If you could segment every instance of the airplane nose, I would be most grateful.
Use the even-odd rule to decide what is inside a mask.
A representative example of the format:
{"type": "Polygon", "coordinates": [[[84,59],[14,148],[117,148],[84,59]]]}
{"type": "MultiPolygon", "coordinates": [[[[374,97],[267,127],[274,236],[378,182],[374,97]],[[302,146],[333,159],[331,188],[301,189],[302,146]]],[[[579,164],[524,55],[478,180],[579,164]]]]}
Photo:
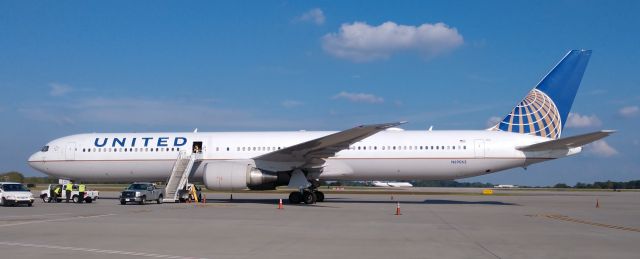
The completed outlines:
{"type": "Polygon", "coordinates": [[[37,170],[40,170],[40,164],[41,164],[40,160],[41,160],[39,155],[38,153],[34,153],[29,157],[28,162],[29,166],[37,170]]]}

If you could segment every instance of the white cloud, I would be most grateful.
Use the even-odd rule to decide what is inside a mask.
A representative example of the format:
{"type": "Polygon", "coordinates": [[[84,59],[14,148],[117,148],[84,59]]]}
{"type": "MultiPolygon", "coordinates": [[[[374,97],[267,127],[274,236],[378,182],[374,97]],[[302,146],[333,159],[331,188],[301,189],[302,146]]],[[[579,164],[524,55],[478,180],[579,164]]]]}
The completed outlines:
{"type": "Polygon", "coordinates": [[[76,102],[71,103],[67,102],[41,103],[18,109],[19,113],[29,120],[60,125],[76,125],[96,127],[101,127],[102,125],[117,126],[124,125],[128,127],[157,127],[162,128],[167,126],[188,128],[193,127],[223,129],[279,129],[286,128],[297,129],[301,124],[310,127],[320,127],[324,124],[316,118],[299,118],[295,121],[285,117],[274,117],[269,115],[261,114],[259,110],[246,110],[230,107],[215,107],[209,99],[173,100],[129,97],[125,98],[114,98],[95,97],[80,99],[76,102]]]}
{"type": "Polygon", "coordinates": [[[568,128],[584,128],[601,126],[603,124],[602,123],[599,118],[595,115],[587,116],[589,115],[581,115],[577,113],[569,113],[565,126],[568,128]]]}
{"type": "Polygon", "coordinates": [[[332,97],[332,99],[344,99],[353,102],[375,103],[383,103],[384,99],[380,97],[376,96],[372,94],[362,93],[352,93],[343,91],[332,97]]]}
{"type": "Polygon", "coordinates": [[[57,83],[50,83],[49,85],[51,89],[50,90],[50,95],[56,97],[63,96],[72,91],[73,89],[70,85],[57,83]]]}
{"type": "Polygon", "coordinates": [[[489,128],[494,126],[498,124],[503,118],[495,116],[493,116],[489,118],[488,119],[486,122],[486,126],[489,128]]]}
{"type": "Polygon", "coordinates": [[[307,22],[312,22],[317,25],[323,25],[325,21],[325,17],[323,11],[319,8],[315,8],[306,12],[297,18],[297,20],[307,22]]]}
{"type": "Polygon", "coordinates": [[[26,117],[31,120],[40,121],[44,122],[51,123],[61,126],[66,125],[72,125],[76,123],[72,118],[68,116],[63,113],[59,113],[55,112],[50,109],[41,107],[31,107],[27,108],[22,108],[17,111],[21,113],[26,117]]]}
{"type": "Polygon", "coordinates": [[[628,106],[620,109],[618,112],[619,115],[626,118],[630,118],[640,114],[640,108],[637,106],[628,106]]]}
{"type": "Polygon", "coordinates": [[[293,100],[286,100],[282,102],[281,105],[286,108],[292,108],[297,107],[303,104],[302,102],[293,100]]]}
{"type": "Polygon", "coordinates": [[[604,140],[599,140],[585,146],[585,150],[589,153],[597,156],[604,157],[609,157],[618,154],[618,151],[612,147],[604,140]]]}
{"type": "Polygon", "coordinates": [[[416,51],[422,54],[425,58],[429,58],[446,53],[458,47],[463,44],[463,38],[456,29],[442,23],[430,24],[426,23],[418,26],[404,25],[399,25],[390,21],[377,26],[372,26],[362,22],[355,22],[351,24],[342,24],[339,33],[330,33],[323,36],[323,47],[325,51],[336,57],[350,60],[358,62],[363,62],[387,58],[396,52],[405,51],[416,51]]]}

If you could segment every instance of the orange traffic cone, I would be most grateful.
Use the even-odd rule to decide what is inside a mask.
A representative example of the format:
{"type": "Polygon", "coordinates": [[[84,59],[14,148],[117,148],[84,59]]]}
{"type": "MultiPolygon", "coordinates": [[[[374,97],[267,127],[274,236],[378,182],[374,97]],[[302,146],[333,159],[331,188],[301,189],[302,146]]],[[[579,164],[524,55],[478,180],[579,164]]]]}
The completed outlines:
{"type": "Polygon", "coordinates": [[[201,203],[205,203],[206,205],[206,194],[203,194],[203,200],[202,198],[201,203]]]}
{"type": "Polygon", "coordinates": [[[279,199],[278,209],[283,210],[281,209],[285,209],[283,207],[283,203],[282,199],[279,199]]]}
{"type": "Polygon", "coordinates": [[[397,202],[396,211],[395,215],[402,215],[400,211],[400,206],[399,202],[397,202]]]}
{"type": "Polygon", "coordinates": [[[599,208],[600,207],[599,203],[599,199],[596,199],[596,208],[599,208]]]}

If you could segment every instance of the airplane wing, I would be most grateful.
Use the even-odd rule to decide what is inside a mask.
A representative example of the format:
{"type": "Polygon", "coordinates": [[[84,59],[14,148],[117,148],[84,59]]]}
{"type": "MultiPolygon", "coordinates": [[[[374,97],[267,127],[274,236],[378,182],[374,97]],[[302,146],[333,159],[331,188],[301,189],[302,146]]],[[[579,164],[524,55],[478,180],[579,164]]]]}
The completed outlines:
{"type": "Polygon", "coordinates": [[[603,130],[599,131],[590,133],[553,140],[526,146],[516,148],[522,151],[542,151],[573,148],[582,146],[598,140],[608,136],[616,131],[610,130],[603,130]]]}
{"type": "Polygon", "coordinates": [[[295,145],[253,158],[258,166],[261,164],[272,170],[289,170],[300,167],[311,168],[320,166],[324,164],[324,159],[334,156],[338,152],[347,148],[352,144],[357,142],[386,129],[400,125],[406,122],[396,122],[394,123],[389,123],[366,125],[359,126],[295,145]]]}

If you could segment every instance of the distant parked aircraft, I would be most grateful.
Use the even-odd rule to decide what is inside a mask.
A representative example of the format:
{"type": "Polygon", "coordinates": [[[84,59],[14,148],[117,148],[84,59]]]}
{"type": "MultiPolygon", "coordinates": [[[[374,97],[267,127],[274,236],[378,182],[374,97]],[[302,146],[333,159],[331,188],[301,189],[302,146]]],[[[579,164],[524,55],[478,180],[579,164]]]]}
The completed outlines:
{"type": "Polygon", "coordinates": [[[402,182],[378,181],[373,181],[372,184],[372,186],[379,187],[413,187],[413,185],[411,183],[407,182],[402,182]]]}

